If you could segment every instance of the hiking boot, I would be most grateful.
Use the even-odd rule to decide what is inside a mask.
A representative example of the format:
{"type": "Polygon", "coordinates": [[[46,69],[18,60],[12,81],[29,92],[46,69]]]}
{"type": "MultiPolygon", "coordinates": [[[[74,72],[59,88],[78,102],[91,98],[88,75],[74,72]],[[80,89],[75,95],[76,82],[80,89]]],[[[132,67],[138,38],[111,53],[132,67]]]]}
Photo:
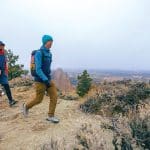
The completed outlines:
{"type": "Polygon", "coordinates": [[[25,117],[27,117],[29,112],[27,108],[26,107],[25,102],[22,107],[22,112],[25,117]]]}
{"type": "Polygon", "coordinates": [[[18,101],[12,100],[13,101],[9,102],[9,106],[11,107],[18,103],[18,101]]]}
{"type": "Polygon", "coordinates": [[[49,117],[45,120],[52,122],[53,123],[59,123],[59,119],[55,117],[49,117]]]}

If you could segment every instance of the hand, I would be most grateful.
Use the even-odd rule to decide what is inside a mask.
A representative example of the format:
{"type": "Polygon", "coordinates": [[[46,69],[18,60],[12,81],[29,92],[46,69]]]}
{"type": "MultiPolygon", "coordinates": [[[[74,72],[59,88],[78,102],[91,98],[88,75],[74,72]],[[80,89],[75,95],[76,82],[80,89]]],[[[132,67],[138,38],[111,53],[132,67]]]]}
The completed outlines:
{"type": "Polygon", "coordinates": [[[44,81],[44,82],[47,88],[51,87],[50,86],[50,84],[48,80],[44,81]]]}

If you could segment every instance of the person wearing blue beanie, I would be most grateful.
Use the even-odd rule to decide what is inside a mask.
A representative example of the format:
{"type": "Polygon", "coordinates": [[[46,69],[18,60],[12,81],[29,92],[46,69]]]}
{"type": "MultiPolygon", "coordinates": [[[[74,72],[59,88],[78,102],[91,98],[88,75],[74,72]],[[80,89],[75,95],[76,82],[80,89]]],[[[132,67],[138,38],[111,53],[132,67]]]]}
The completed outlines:
{"type": "Polygon", "coordinates": [[[44,46],[48,41],[53,41],[53,40],[52,36],[48,35],[44,35],[42,38],[42,42],[44,46]]]}
{"type": "Polygon", "coordinates": [[[34,76],[36,92],[36,97],[32,100],[24,104],[23,105],[23,115],[26,116],[28,115],[28,111],[34,106],[42,102],[45,93],[46,90],[49,97],[50,97],[50,101],[49,108],[48,116],[47,120],[53,123],[59,123],[59,119],[58,118],[54,116],[57,102],[57,89],[55,85],[54,81],[51,80],[51,72],[52,54],[50,50],[50,49],[53,43],[53,39],[52,36],[48,35],[44,35],[42,38],[42,45],[40,49],[36,51],[34,59],[35,59],[35,64],[36,76],[34,76]]]}

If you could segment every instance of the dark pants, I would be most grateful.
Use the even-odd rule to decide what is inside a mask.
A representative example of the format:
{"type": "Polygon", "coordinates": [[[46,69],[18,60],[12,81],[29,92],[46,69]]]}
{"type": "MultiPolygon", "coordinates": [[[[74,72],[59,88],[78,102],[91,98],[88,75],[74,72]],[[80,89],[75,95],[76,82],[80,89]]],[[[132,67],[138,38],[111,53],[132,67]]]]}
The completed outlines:
{"type": "Polygon", "coordinates": [[[3,86],[9,101],[10,104],[13,100],[10,88],[9,84],[2,84],[2,86],[3,86]]]}

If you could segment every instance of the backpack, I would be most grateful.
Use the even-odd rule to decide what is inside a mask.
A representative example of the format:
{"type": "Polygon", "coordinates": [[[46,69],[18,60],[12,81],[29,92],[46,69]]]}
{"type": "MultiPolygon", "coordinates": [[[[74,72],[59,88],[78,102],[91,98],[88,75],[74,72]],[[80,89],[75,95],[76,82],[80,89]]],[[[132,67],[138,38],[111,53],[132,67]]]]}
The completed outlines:
{"type": "MultiPolygon", "coordinates": [[[[37,51],[40,51],[38,50],[34,50],[33,52],[32,50],[31,56],[30,69],[31,74],[33,77],[37,77],[38,76],[36,72],[36,68],[35,59],[35,55],[37,51]]],[[[41,49],[42,57],[42,63],[44,59],[44,55],[42,50],[41,49]]]]}

